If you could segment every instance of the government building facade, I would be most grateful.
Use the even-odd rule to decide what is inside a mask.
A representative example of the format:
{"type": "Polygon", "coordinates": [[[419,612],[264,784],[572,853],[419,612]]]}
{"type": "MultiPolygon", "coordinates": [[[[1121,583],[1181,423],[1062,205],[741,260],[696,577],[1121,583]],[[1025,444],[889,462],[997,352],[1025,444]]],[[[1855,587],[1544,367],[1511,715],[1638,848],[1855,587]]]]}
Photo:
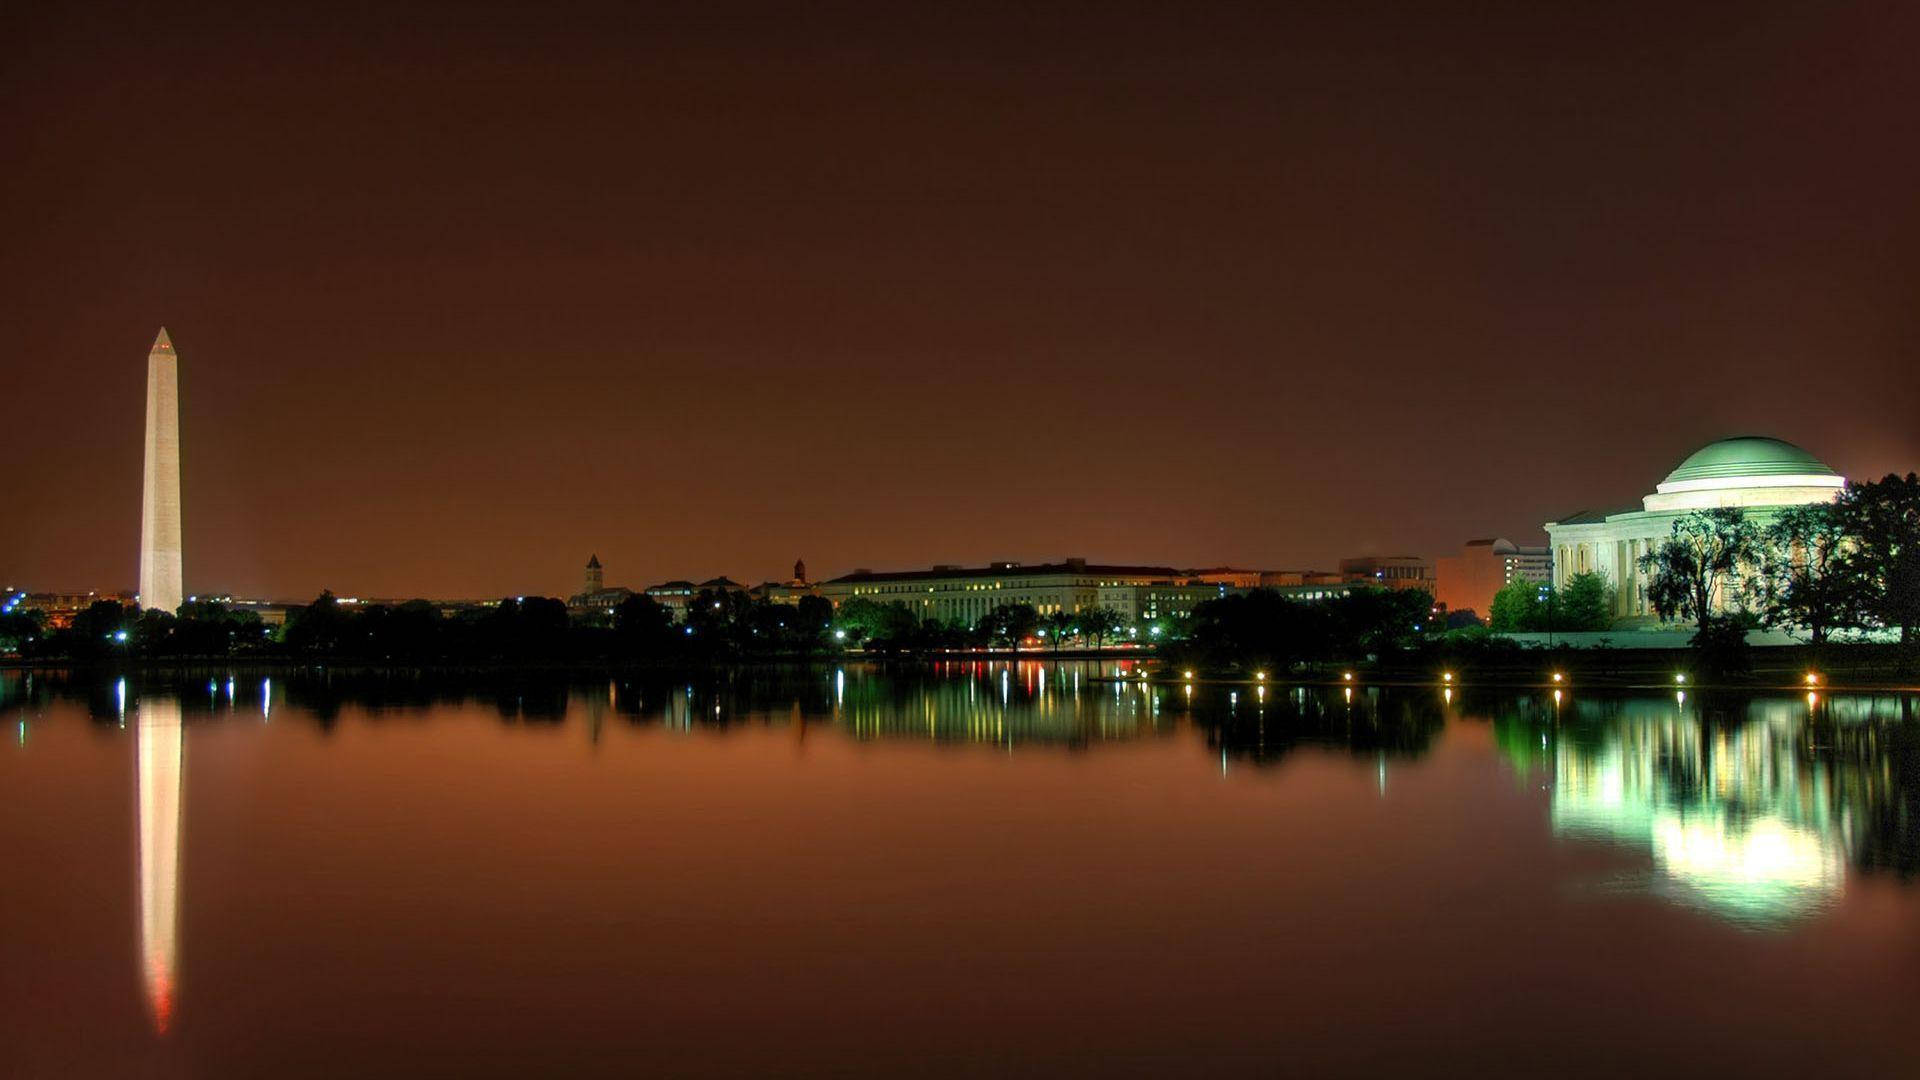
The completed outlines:
{"type": "Polygon", "coordinates": [[[1638,561],[1669,538],[1674,521],[1697,510],[1739,506],[1763,526],[1782,508],[1834,500],[1845,485],[1845,479],[1808,452],[1792,444],[1768,437],[1746,436],[1716,441],[1690,455],[1634,507],[1578,513],[1543,525],[1549,537],[1555,587],[1564,588],[1576,573],[1601,572],[1617,589],[1615,615],[1622,617],[1652,617],[1655,613],[1647,601],[1649,577],[1638,561]]]}
{"type": "Polygon", "coordinates": [[[1075,557],[1058,563],[1026,565],[1003,561],[980,567],[939,565],[926,570],[879,572],[863,569],[819,584],[817,592],[836,606],[855,598],[903,605],[920,617],[971,625],[1000,605],[1031,605],[1040,615],[1078,613],[1104,607],[1132,621],[1187,617],[1202,602],[1260,586],[1299,600],[1318,601],[1345,595],[1358,585],[1326,574],[1247,570],[1224,567],[1190,570],[1150,566],[1094,564],[1075,557]]]}
{"type": "Polygon", "coordinates": [[[1223,595],[1234,586],[1223,582],[1198,581],[1174,568],[1091,564],[1080,558],[1057,563],[1030,565],[997,561],[984,567],[936,566],[927,570],[876,573],[865,569],[819,584],[819,593],[837,605],[854,598],[904,605],[921,617],[972,624],[1002,604],[1029,604],[1041,615],[1082,612],[1096,608],[1110,608],[1129,618],[1154,618],[1164,615],[1185,616],[1197,603],[1223,595]]]}

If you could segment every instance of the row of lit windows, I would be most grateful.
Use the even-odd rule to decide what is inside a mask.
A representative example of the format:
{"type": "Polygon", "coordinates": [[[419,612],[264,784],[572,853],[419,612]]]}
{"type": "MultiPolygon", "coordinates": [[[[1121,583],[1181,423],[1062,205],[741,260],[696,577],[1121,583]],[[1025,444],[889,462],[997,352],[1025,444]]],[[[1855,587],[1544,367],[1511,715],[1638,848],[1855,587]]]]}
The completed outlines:
{"type": "MultiPolygon", "coordinates": [[[[972,592],[1001,590],[1008,587],[1003,581],[968,583],[943,582],[932,585],[904,584],[889,584],[854,586],[850,592],[856,596],[905,593],[965,591],[972,592]]],[[[1011,586],[1015,588],[1054,588],[1137,587],[1152,584],[1154,579],[1141,578],[1129,580],[1116,579],[1112,580],[1075,579],[1059,584],[1041,584],[1037,582],[1011,586]]]]}

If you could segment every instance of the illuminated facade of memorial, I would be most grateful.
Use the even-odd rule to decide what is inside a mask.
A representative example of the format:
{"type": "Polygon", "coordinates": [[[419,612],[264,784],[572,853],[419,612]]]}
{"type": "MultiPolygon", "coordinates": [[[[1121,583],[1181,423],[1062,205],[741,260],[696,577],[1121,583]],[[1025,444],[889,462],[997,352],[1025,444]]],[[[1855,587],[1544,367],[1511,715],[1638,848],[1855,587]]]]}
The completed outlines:
{"type": "Polygon", "coordinates": [[[1575,574],[1598,571],[1617,588],[1615,615],[1623,617],[1646,617],[1654,614],[1647,598],[1649,576],[1638,563],[1671,535],[1673,522],[1688,514],[1708,508],[1740,507],[1762,523],[1783,507],[1833,501],[1845,484],[1844,478],[1805,450],[1778,439],[1746,435],[1714,442],[1691,454],[1635,506],[1614,510],[1580,512],[1543,525],[1550,538],[1554,585],[1564,588],[1575,574]]]}

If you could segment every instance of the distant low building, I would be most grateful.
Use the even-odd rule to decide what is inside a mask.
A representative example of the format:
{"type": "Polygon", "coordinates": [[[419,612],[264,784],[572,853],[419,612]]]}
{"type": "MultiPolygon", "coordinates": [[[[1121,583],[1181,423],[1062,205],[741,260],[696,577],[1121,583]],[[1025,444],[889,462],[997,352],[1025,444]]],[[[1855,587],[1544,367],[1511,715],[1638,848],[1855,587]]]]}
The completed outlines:
{"type": "Polygon", "coordinates": [[[643,592],[647,597],[668,610],[676,621],[683,620],[687,610],[698,590],[697,586],[692,582],[684,579],[675,579],[647,587],[643,592]]]}
{"type": "Polygon", "coordinates": [[[720,576],[697,583],[682,579],[671,580],[647,587],[644,591],[645,595],[667,609],[676,621],[684,621],[689,606],[702,592],[719,592],[748,593],[747,587],[725,576],[720,576]]]}
{"type": "Polygon", "coordinates": [[[1355,584],[1370,584],[1378,587],[1394,589],[1434,589],[1435,569],[1432,561],[1416,556],[1386,556],[1368,555],[1340,560],[1340,575],[1345,582],[1355,584]]]}
{"type": "Polygon", "coordinates": [[[992,562],[981,568],[939,564],[927,570],[884,572],[862,569],[818,585],[819,594],[838,605],[857,598],[904,605],[921,617],[972,624],[1000,605],[1030,605],[1041,614],[1073,614],[1103,607],[1133,621],[1188,617],[1200,603],[1253,588],[1270,588],[1297,599],[1322,600],[1345,594],[1353,587],[1332,574],[1297,572],[1271,583],[1281,572],[1218,567],[1189,570],[1163,566],[1098,564],[1075,558],[1055,563],[1028,565],[1008,561],[992,562]]]}
{"type": "MultiPolygon", "coordinates": [[[[983,567],[966,568],[956,565],[937,565],[928,570],[883,572],[862,569],[820,584],[820,594],[837,605],[856,598],[901,603],[923,618],[973,623],[1000,605],[1028,604],[1041,614],[1074,613],[1107,606],[1134,617],[1139,607],[1134,590],[1150,586],[1185,585],[1188,581],[1181,571],[1168,567],[1092,564],[1077,558],[1055,563],[1028,565],[1007,561],[992,562],[983,567]]],[[[1217,595],[1224,586],[1205,586],[1217,595]]]]}
{"type": "Polygon", "coordinates": [[[1504,538],[1470,540],[1458,554],[1437,559],[1435,567],[1434,594],[1437,602],[1452,612],[1472,611],[1484,618],[1489,616],[1494,595],[1515,581],[1547,583],[1551,576],[1552,560],[1548,547],[1522,547],[1504,538]]]}
{"type": "Polygon", "coordinates": [[[1226,585],[1234,588],[1247,589],[1258,587],[1269,572],[1265,571],[1227,567],[1214,567],[1188,570],[1183,573],[1191,582],[1203,584],[1226,585]]]}
{"type": "Polygon", "coordinates": [[[1340,585],[1348,580],[1337,571],[1310,570],[1269,570],[1261,572],[1259,585],[1263,587],[1284,589],[1290,587],[1340,585]]]}
{"type": "Polygon", "coordinates": [[[621,587],[605,587],[603,566],[595,553],[590,558],[584,570],[582,591],[568,598],[567,605],[571,613],[578,615],[610,615],[621,603],[635,594],[632,589],[621,587]]]}
{"type": "Polygon", "coordinates": [[[301,604],[254,599],[233,599],[227,605],[234,613],[251,614],[260,619],[263,624],[269,626],[282,626],[288,621],[290,612],[305,606],[301,604]]]}
{"type": "Polygon", "coordinates": [[[796,560],[791,578],[785,582],[764,582],[748,590],[750,596],[757,600],[766,600],[773,603],[797,605],[803,597],[819,595],[817,588],[808,581],[804,560],[796,560]]]}
{"type": "Polygon", "coordinates": [[[89,591],[84,593],[28,592],[8,590],[0,602],[0,606],[12,611],[40,611],[46,616],[47,626],[61,630],[71,625],[74,616],[96,602],[109,601],[123,605],[134,604],[137,598],[134,593],[89,591]]]}

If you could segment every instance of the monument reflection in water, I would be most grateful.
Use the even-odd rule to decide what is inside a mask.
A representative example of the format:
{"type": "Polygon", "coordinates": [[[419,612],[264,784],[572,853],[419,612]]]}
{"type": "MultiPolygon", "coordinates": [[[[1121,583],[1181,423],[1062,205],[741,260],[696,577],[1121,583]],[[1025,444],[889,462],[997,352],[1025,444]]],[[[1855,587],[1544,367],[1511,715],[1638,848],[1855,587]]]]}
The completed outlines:
{"type": "Polygon", "coordinates": [[[1551,822],[1555,835],[1571,840],[1602,840],[1648,852],[1654,863],[1649,886],[1663,896],[1744,924],[1781,924],[1812,913],[1835,901],[1845,889],[1847,864],[1911,875],[1920,865],[1915,808],[1915,753],[1911,701],[1897,696],[1780,697],[1698,701],[1676,691],[1672,699],[1642,698],[1575,700],[1555,709],[1528,703],[1497,714],[1496,731],[1509,756],[1523,770],[1551,775],[1551,822]]]}
{"type": "MultiPolygon", "coordinates": [[[[1388,766],[1414,768],[1453,733],[1486,725],[1505,763],[1548,789],[1544,805],[1554,838],[1567,843],[1601,843],[1647,855],[1647,870],[1611,881],[1749,928],[1786,928],[1832,905],[1847,889],[1851,870],[1920,875],[1920,724],[1913,698],[1894,695],[1787,696],[1569,695],[1559,701],[1538,694],[1445,689],[1170,686],[1138,678],[1139,672],[1067,665],[969,663],[890,672],[863,668],[796,669],[570,682],[547,677],[449,683],[405,678],[260,680],[258,707],[265,718],[279,687],[295,721],[332,726],[435,711],[449,703],[490,699],[506,723],[563,725],[581,721],[596,750],[607,718],[671,732],[696,728],[789,727],[800,737],[991,746],[1007,753],[1090,752],[1121,742],[1198,740],[1215,760],[1265,771],[1308,749],[1348,756],[1378,767],[1383,797],[1388,766]]],[[[185,750],[182,713],[204,709],[193,690],[155,686],[130,709],[121,683],[102,714],[135,723],[139,956],[144,996],[156,1033],[173,1028],[177,1003],[185,750]]],[[[230,676],[208,684],[208,714],[234,718],[236,687],[230,676]]],[[[75,681],[66,692],[91,696],[102,691],[75,681]]]]}
{"type": "Polygon", "coordinates": [[[176,984],[179,914],[179,868],[183,822],[182,801],[184,750],[181,706],[177,699],[157,698],[140,701],[136,715],[136,744],[138,787],[138,843],[141,964],[146,995],[156,1031],[164,1034],[171,1023],[176,984]]]}

